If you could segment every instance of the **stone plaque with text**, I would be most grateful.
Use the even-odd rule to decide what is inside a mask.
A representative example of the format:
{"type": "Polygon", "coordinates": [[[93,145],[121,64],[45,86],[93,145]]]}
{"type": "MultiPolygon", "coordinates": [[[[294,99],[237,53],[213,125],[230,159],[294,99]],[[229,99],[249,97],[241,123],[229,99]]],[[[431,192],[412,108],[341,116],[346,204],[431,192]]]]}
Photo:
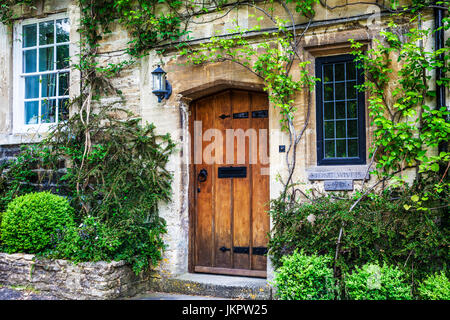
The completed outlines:
{"type": "Polygon", "coordinates": [[[309,180],[360,180],[369,179],[369,174],[365,175],[367,171],[328,171],[324,172],[316,171],[314,172],[309,172],[308,177],[309,180]]]}
{"type": "Polygon", "coordinates": [[[346,191],[353,190],[353,180],[331,180],[329,181],[325,181],[324,184],[325,191],[346,191]]]}

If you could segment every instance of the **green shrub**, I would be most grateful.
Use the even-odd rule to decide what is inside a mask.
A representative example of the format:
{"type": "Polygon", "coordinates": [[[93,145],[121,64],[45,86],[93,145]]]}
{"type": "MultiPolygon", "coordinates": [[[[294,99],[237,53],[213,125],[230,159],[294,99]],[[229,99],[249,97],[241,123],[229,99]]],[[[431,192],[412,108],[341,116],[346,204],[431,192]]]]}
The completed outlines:
{"type": "Polygon", "coordinates": [[[119,107],[114,102],[91,114],[86,123],[84,113],[77,113],[59,125],[39,144],[25,149],[17,158],[4,166],[0,166],[4,179],[0,179],[0,211],[13,199],[25,193],[33,192],[36,185],[56,185],[54,193],[66,195],[75,211],[74,219],[76,227],[68,228],[54,237],[51,250],[46,250],[46,256],[53,258],[62,258],[75,261],[124,260],[130,263],[136,273],[154,266],[161,260],[164,247],[163,235],[166,231],[166,223],[159,215],[159,206],[170,201],[172,190],[172,173],[166,169],[170,156],[175,149],[175,144],[169,136],[157,134],[155,126],[151,124],[141,125],[142,121],[130,112],[119,107]],[[44,169],[49,175],[43,175],[45,180],[39,180],[35,168],[44,169]],[[71,163],[65,171],[60,170],[65,162],[71,163]],[[87,133],[89,133],[89,151],[86,144],[87,133]]]}
{"type": "Polygon", "coordinates": [[[376,264],[372,264],[368,263],[360,268],[358,267],[350,274],[346,274],[344,280],[347,297],[353,300],[412,300],[411,286],[405,282],[405,273],[398,268],[385,264],[381,267],[376,264]]]}
{"type": "Polygon", "coordinates": [[[274,283],[276,287],[278,298],[285,300],[330,300],[335,298],[336,287],[334,282],[333,271],[329,266],[331,258],[324,256],[311,255],[311,256],[306,255],[302,252],[295,251],[292,255],[286,256],[282,258],[282,266],[275,272],[274,283]]]}
{"type": "Polygon", "coordinates": [[[16,252],[35,253],[41,252],[51,246],[52,238],[59,230],[69,227],[73,224],[72,213],[72,209],[65,198],[46,192],[38,192],[24,195],[16,198],[10,202],[3,217],[1,227],[1,236],[5,250],[10,253],[16,252]]]}
{"type": "Polygon", "coordinates": [[[79,226],[73,226],[63,230],[60,230],[52,240],[52,249],[45,252],[46,256],[52,258],[67,259],[75,262],[124,260],[131,264],[133,269],[137,273],[146,269],[151,265],[156,265],[162,258],[162,251],[164,244],[160,236],[165,230],[165,224],[161,218],[159,226],[154,223],[140,224],[136,225],[134,221],[130,221],[122,224],[122,228],[103,222],[97,217],[87,216],[79,226]]]}
{"type": "Polygon", "coordinates": [[[437,273],[433,275],[428,276],[420,285],[418,289],[421,299],[430,300],[450,300],[450,281],[442,270],[440,274],[437,273]]]}
{"type": "Polygon", "coordinates": [[[90,261],[99,261],[103,260],[107,261],[111,260],[111,256],[117,249],[120,243],[118,238],[114,231],[109,228],[103,223],[96,218],[91,216],[86,218],[79,226],[72,226],[63,230],[59,230],[52,240],[52,249],[45,253],[48,256],[54,255],[61,259],[69,259],[75,262],[90,261]]]}
{"type": "Polygon", "coordinates": [[[314,197],[312,193],[309,200],[284,201],[281,197],[271,202],[271,213],[274,223],[269,244],[273,264],[278,268],[281,264],[281,257],[290,254],[296,249],[303,249],[306,254],[314,254],[335,256],[338,237],[342,224],[344,227],[336,263],[336,277],[349,272],[356,267],[372,261],[394,265],[405,265],[404,271],[417,283],[429,274],[437,272],[450,264],[450,219],[446,218],[446,209],[450,195],[447,187],[440,193],[434,191],[434,196],[430,195],[427,201],[423,201],[422,206],[428,206],[434,210],[407,210],[404,205],[411,205],[411,194],[415,194],[420,190],[432,192],[423,185],[415,185],[403,190],[387,190],[380,194],[371,194],[366,197],[349,213],[349,209],[359,194],[353,198],[338,194],[314,197]]]}

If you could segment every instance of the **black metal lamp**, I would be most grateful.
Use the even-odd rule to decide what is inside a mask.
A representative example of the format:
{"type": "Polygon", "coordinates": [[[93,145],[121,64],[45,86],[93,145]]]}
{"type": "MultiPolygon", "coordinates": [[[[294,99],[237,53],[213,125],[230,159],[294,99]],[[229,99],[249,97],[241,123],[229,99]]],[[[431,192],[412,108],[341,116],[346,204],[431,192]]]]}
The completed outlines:
{"type": "Polygon", "coordinates": [[[164,99],[168,99],[170,96],[172,92],[172,88],[166,78],[166,73],[158,64],[158,67],[152,72],[153,82],[153,91],[152,91],[158,98],[158,102],[160,102],[164,99]]]}

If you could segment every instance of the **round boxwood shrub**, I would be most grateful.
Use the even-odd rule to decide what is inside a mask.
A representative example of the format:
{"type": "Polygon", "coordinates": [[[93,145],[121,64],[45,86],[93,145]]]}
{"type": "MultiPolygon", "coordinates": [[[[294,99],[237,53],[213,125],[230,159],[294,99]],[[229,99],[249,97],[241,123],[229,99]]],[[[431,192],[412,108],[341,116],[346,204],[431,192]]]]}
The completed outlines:
{"type": "Polygon", "coordinates": [[[296,250],[293,254],[282,257],[282,266],[276,272],[274,278],[274,284],[276,288],[276,296],[283,300],[331,300],[335,298],[336,288],[333,276],[333,270],[329,266],[332,259],[328,256],[306,255],[302,252],[296,250]]]}
{"type": "Polygon", "coordinates": [[[419,293],[421,299],[428,300],[450,300],[450,281],[447,277],[443,271],[439,274],[437,273],[429,276],[421,283],[418,289],[419,293]]]}
{"type": "Polygon", "coordinates": [[[18,252],[31,253],[36,253],[41,252],[49,247],[52,242],[52,237],[55,237],[58,231],[67,227],[73,225],[72,210],[67,200],[61,196],[55,195],[49,192],[37,192],[24,195],[16,198],[9,203],[6,211],[3,216],[1,226],[1,237],[3,244],[5,250],[10,253],[18,252]]]}
{"type": "Polygon", "coordinates": [[[412,300],[411,287],[405,280],[405,275],[403,271],[396,267],[385,264],[381,267],[377,264],[367,263],[360,268],[356,267],[354,271],[350,274],[346,274],[344,282],[348,299],[359,300],[412,300]]]}

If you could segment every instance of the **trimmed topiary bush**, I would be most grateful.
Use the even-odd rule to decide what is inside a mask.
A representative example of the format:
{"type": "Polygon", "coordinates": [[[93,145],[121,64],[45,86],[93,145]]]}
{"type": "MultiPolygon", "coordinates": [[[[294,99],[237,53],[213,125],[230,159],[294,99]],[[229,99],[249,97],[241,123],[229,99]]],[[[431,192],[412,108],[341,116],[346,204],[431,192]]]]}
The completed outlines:
{"type": "Polygon", "coordinates": [[[376,264],[367,263],[360,268],[358,267],[350,274],[346,274],[344,281],[347,295],[348,298],[354,300],[412,300],[411,287],[405,280],[405,275],[403,271],[396,267],[385,264],[381,267],[376,264]]]}
{"type": "Polygon", "coordinates": [[[52,238],[56,235],[58,231],[73,225],[72,210],[68,202],[65,198],[46,192],[38,192],[24,195],[16,198],[10,202],[3,217],[1,225],[1,237],[4,249],[10,253],[18,252],[31,253],[37,253],[49,248],[52,242],[52,238]]]}
{"type": "Polygon", "coordinates": [[[332,259],[326,256],[306,255],[302,251],[298,253],[297,249],[293,254],[282,258],[282,265],[275,274],[274,281],[278,297],[283,300],[331,300],[335,298],[336,290],[335,282],[333,276],[333,270],[329,266],[332,259]]]}
{"type": "Polygon", "coordinates": [[[443,271],[439,274],[437,273],[433,275],[428,276],[420,285],[418,289],[419,293],[421,299],[428,300],[450,300],[450,281],[447,277],[443,271]]]}

